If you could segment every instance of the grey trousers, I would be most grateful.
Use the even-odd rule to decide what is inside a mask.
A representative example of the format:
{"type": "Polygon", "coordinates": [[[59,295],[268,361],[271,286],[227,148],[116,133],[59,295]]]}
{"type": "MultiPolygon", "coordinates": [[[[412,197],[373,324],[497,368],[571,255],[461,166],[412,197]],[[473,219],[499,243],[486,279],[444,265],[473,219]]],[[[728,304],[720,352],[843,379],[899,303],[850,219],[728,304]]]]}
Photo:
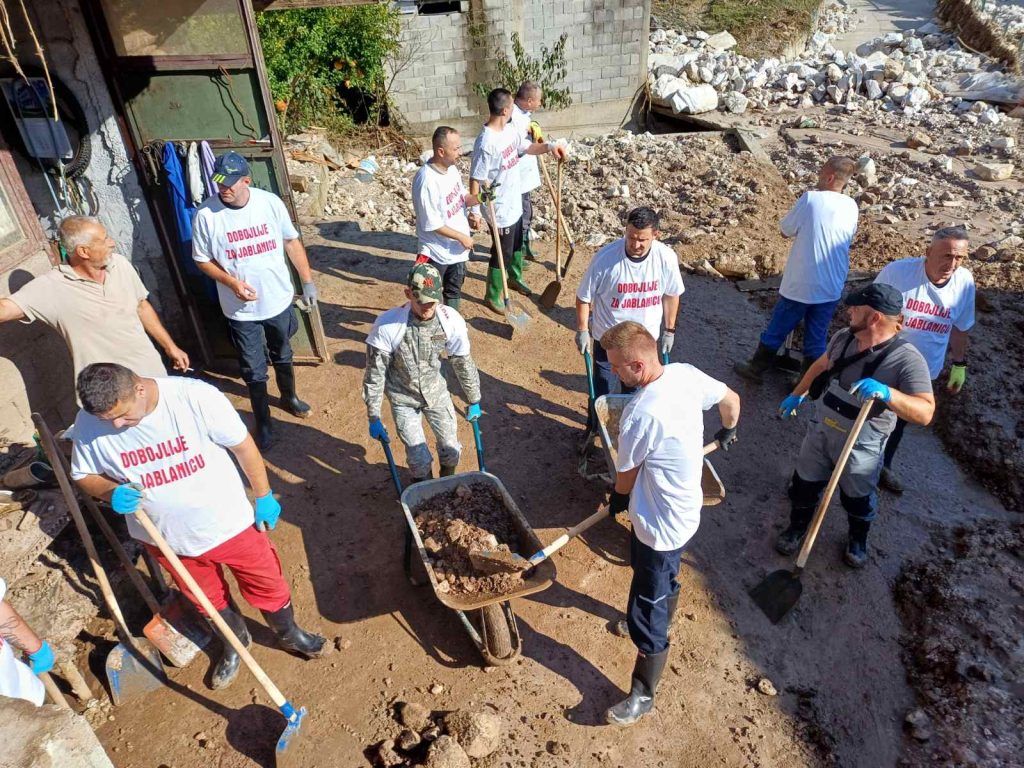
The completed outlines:
{"type": "Polygon", "coordinates": [[[440,464],[444,466],[457,466],[461,455],[461,446],[457,437],[457,426],[455,410],[450,397],[446,391],[443,401],[431,407],[420,408],[409,406],[391,404],[391,410],[399,437],[406,448],[410,473],[415,478],[425,478],[431,473],[433,458],[427,443],[422,421],[424,415],[435,437],[440,464]]]}

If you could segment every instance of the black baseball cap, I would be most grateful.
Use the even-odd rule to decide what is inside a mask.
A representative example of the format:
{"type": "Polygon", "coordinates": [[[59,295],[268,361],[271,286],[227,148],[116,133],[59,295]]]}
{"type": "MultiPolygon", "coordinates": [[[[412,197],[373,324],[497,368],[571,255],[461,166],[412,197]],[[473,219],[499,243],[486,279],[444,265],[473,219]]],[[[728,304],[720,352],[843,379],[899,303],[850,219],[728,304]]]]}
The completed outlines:
{"type": "Polygon", "coordinates": [[[845,300],[846,306],[867,306],[887,316],[897,316],[903,311],[904,303],[902,294],[898,289],[891,285],[883,283],[872,283],[856,291],[850,293],[845,300]]]}

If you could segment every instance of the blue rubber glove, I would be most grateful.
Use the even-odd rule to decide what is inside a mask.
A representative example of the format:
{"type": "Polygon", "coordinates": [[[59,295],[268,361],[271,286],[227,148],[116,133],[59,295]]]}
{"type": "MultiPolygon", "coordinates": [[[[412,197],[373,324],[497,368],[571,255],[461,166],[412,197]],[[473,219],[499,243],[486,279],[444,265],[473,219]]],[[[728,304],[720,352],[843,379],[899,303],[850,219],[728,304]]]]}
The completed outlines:
{"type": "Polygon", "coordinates": [[[469,422],[473,422],[479,419],[482,414],[481,408],[479,403],[473,403],[468,406],[466,414],[466,417],[469,422]]]}
{"type": "Polygon", "coordinates": [[[870,399],[877,399],[888,404],[891,398],[891,392],[888,386],[872,378],[867,378],[856,381],[849,392],[857,397],[862,404],[866,402],[870,399]]]}
{"type": "Polygon", "coordinates": [[[125,483],[115,488],[111,496],[111,504],[114,511],[119,514],[126,515],[134,514],[140,506],[143,496],[143,492],[137,485],[125,483]]]}
{"type": "Polygon", "coordinates": [[[369,434],[371,438],[387,441],[389,440],[387,431],[382,422],[379,418],[370,419],[369,426],[369,434]]]}
{"type": "Polygon", "coordinates": [[[790,394],[782,402],[779,407],[779,418],[785,419],[796,415],[798,408],[805,400],[807,396],[790,394]]]}
{"type": "Polygon", "coordinates": [[[53,651],[49,643],[44,640],[41,647],[35,652],[29,655],[30,665],[32,672],[38,675],[48,672],[53,668],[55,661],[53,651]]]}
{"type": "Polygon", "coordinates": [[[278,501],[274,497],[272,492],[269,492],[265,495],[255,499],[255,522],[258,529],[263,530],[267,528],[274,529],[281,512],[281,507],[278,501]]]}

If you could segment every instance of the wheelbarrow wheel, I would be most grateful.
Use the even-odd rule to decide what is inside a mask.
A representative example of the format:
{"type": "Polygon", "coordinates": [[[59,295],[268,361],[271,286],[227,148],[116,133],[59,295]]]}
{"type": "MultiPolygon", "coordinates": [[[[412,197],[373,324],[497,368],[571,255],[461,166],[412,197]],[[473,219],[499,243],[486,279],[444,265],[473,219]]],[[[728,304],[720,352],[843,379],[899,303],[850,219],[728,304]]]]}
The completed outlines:
{"type": "Polygon", "coordinates": [[[488,653],[497,661],[508,660],[513,656],[514,650],[510,628],[501,604],[495,603],[481,608],[481,614],[488,653]]]}

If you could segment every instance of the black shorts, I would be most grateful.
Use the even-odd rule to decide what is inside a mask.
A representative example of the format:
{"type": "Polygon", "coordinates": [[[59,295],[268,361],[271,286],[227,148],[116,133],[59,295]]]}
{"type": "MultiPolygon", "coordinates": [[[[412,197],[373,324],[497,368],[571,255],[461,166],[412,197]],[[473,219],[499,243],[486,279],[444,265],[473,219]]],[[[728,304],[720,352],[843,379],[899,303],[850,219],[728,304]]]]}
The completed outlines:
{"type": "MultiPolygon", "coordinates": [[[[506,269],[509,267],[514,253],[523,249],[523,239],[522,220],[521,218],[513,225],[506,228],[501,228],[497,230],[506,269]]],[[[490,268],[498,269],[498,254],[494,228],[492,226],[491,231],[492,238],[491,257],[489,263],[490,268]]]]}

